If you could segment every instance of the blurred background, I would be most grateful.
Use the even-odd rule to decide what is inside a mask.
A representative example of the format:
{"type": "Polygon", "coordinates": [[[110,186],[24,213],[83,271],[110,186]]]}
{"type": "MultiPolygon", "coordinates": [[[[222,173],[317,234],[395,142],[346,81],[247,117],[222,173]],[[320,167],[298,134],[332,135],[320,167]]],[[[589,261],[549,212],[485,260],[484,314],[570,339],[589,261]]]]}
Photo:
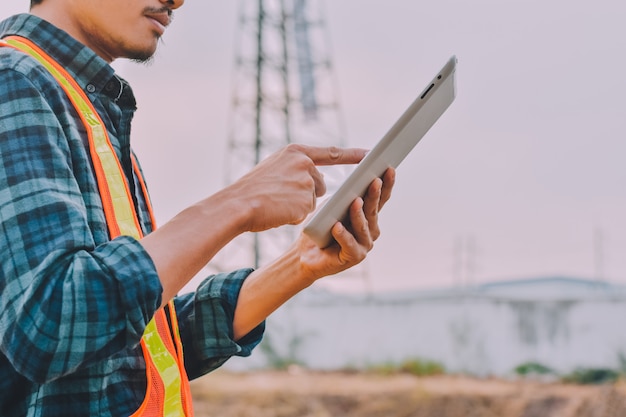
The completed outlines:
{"type": "MultiPolygon", "coordinates": [[[[368,148],[374,146],[452,54],[458,57],[456,100],[399,169],[393,197],[381,215],[382,235],[366,263],[351,273],[321,281],[276,314],[264,345],[246,362],[232,361],[232,369],[292,364],[318,369],[361,368],[385,362],[398,363],[413,358],[431,358],[448,370],[480,376],[512,376],[522,364],[547,368],[554,377],[582,367],[623,371],[626,340],[617,330],[626,313],[622,286],[626,283],[626,78],[621,73],[626,64],[626,3],[620,0],[470,1],[345,0],[332,2],[294,0],[290,2],[188,1],[177,13],[154,60],[148,66],[120,60],[114,67],[132,84],[140,106],[134,122],[134,145],[145,170],[159,223],[163,223],[185,207],[214,192],[251,167],[250,161],[236,159],[242,126],[255,120],[248,104],[256,99],[251,77],[257,72],[254,34],[258,32],[259,4],[265,4],[265,51],[273,66],[265,67],[267,94],[280,94],[281,34],[287,34],[292,54],[300,60],[289,81],[293,102],[305,101],[307,91],[330,103],[331,116],[323,116],[319,135],[304,135],[305,141],[368,148]],[[307,39],[298,38],[298,15],[309,28],[308,73],[297,54],[306,50],[307,39]],[[313,75],[316,85],[306,84],[306,74],[313,75]],[[287,15],[280,15],[281,5],[287,5],[287,15]]],[[[0,4],[0,17],[27,10],[28,0],[16,0],[0,4]]],[[[294,138],[304,131],[305,107],[292,111],[294,138]]],[[[274,95],[265,101],[267,108],[284,109],[274,95]]],[[[252,264],[248,255],[234,256],[243,266],[252,264]]],[[[275,126],[265,144],[284,132],[275,126]]],[[[232,253],[247,253],[246,242],[232,253]]],[[[220,269],[221,262],[203,272],[220,269]]]]}
{"type": "MultiPolygon", "coordinates": [[[[619,1],[541,1],[411,2],[403,0],[378,1],[323,2],[332,63],[346,131],[346,146],[372,147],[453,53],[458,57],[457,100],[399,169],[395,194],[381,218],[383,234],[367,263],[370,291],[444,286],[551,275],[563,275],[626,283],[626,166],[622,158],[626,155],[625,78],[620,73],[625,63],[626,29],[620,23],[626,15],[626,5],[619,1]]],[[[120,72],[134,84],[140,105],[135,125],[135,146],[145,165],[159,219],[165,221],[181,209],[224,186],[236,65],[234,59],[242,29],[237,2],[188,2],[178,14],[151,67],[120,63],[120,72]]],[[[357,281],[350,284],[351,290],[362,289],[357,281]]]]}
{"type": "MultiPolygon", "coordinates": [[[[563,275],[626,283],[626,175],[625,106],[626,80],[621,73],[625,63],[626,30],[621,23],[626,15],[626,3],[617,0],[583,1],[443,1],[433,2],[346,0],[338,2],[308,2],[322,5],[330,61],[345,132],[344,145],[371,148],[452,54],[458,56],[457,100],[400,167],[395,194],[381,218],[383,234],[368,262],[370,290],[409,289],[552,275],[563,275]]],[[[140,103],[134,126],[134,144],[146,170],[159,221],[163,223],[185,207],[224,186],[232,118],[237,51],[246,38],[240,17],[244,2],[189,1],[178,12],[152,64],[145,66],[122,61],[116,63],[120,73],[132,83],[140,103]]],[[[1,16],[27,10],[28,0],[16,0],[0,5],[1,16]]]]}

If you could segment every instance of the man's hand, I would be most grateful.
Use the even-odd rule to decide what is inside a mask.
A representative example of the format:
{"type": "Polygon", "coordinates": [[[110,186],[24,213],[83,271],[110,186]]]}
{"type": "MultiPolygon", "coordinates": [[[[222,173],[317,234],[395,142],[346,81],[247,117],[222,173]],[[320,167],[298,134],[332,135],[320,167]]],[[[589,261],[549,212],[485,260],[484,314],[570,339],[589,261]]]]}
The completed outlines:
{"type": "Polygon", "coordinates": [[[316,199],[326,192],[323,176],[316,167],[320,165],[353,164],[360,162],[367,152],[362,149],[348,149],[332,147],[315,147],[291,144],[262,161],[251,171],[229,187],[242,202],[242,207],[250,210],[245,230],[254,232],[261,231],[287,224],[299,224],[315,209],[316,199]]]}
{"type": "Polygon", "coordinates": [[[244,336],[286,301],[321,277],[338,273],[360,263],[372,248],[374,241],[379,237],[378,212],[389,199],[395,180],[395,169],[389,168],[383,177],[372,182],[364,198],[355,200],[349,208],[349,225],[344,225],[338,222],[333,227],[331,232],[336,242],[327,248],[321,249],[307,236],[302,234],[293,247],[275,261],[253,272],[245,281],[240,292],[233,323],[235,340],[244,336]]]}
{"type": "Polygon", "coordinates": [[[303,234],[297,243],[297,249],[300,254],[301,264],[303,273],[313,281],[319,278],[337,273],[349,268],[363,261],[368,253],[374,246],[374,242],[380,235],[380,230],[378,222],[378,213],[389,199],[395,180],[395,170],[391,168],[385,172],[382,179],[376,179],[370,185],[364,199],[356,199],[349,208],[349,222],[345,224],[337,222],[330,231],[336,241],[327,248],[321,249],[307,236],[303,234]]]}

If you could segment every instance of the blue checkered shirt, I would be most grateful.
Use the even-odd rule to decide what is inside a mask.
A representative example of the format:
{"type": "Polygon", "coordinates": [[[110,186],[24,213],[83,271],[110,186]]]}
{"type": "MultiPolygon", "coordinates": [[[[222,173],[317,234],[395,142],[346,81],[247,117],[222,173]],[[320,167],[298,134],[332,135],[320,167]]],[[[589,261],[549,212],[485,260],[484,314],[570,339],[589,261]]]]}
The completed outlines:
{"type": "MultiPolygon", "coordinates": [[[[146,386],[145,365],[139,344],[144,328],[161,302],[162,288],[151,259],[138,242],[130,237],[109,238],[103,211],[88,152],[85,131],[73,107],[54,79],[33,59],[11,48],[2,47],[0,54],[0,417],[129,416],[143,401],[146,386]]],[[[45,50],[75,77],[101,115],[127,177],[144,232],[152,231],[145,201],[131,168],[130,123],[136,107],[132,90],[105,61],[62,31],[32,15],[24,14],[11,17],[0,24],[0,36],[19,35],[28,38],[45,50]]],[[[232,341],[232,320],[239,290],[250,269],[208,277],[194,293],[178,297],[175,301],[184,348],[186,369],[192,379],[213,370],[234,355],[247,356],[262,338],[263,324],[239,342],[232,341]]]]}

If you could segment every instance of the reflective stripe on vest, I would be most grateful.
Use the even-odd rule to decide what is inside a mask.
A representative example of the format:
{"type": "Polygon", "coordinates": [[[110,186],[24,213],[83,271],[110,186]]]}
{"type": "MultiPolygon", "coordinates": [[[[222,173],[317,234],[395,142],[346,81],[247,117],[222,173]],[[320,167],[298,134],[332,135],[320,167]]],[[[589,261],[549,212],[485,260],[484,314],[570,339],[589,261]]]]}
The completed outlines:
{"type": "MultiPolygon", "coordinates": [[[[9,36],[0,42],[0,46],[11,46],[33,57],[45,67],[56,79],[74,106],[84,125],[88,135],[90,153],[111,239],[124,235],[140,239],[143,235],[133,204],[132,198],[119,161],[110,142],[105,126],[89,99],[68,72],[37,46],[25,38],[14,36],[9,36]]],[[[145,399],[140,407],[131,417],[171,417],[192,416],[191,395],[187,376],[184,367],[181,342],[173,302],[169,301],[168,306],[171,329],[164,309],[159,309],[147,326],[141,341],[142,350],[146,363],[147,386],[145,399]]],[[[139,180],[153,224],[154,218],[144,181],[134,158],[133,168],[139,180]]]]}

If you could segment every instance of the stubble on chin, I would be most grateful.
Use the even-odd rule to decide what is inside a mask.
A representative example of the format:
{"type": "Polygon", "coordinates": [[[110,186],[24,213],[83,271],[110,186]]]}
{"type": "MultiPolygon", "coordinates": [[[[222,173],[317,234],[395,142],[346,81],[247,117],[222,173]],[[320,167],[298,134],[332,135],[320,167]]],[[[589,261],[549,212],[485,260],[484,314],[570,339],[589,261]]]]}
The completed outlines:
{"type": "Polygon", "coordinates": [[[156,36],[157,44],[154,48],[152,48],[141,50],[128,51],[127,58],[134,62],[141,64],[148,65],[152,64],[153,61],[158,48],[158,44],[163,42],[161,36],[156,36]]]}
{"type": "Polygon", "coordinates": [[[144,52],[146,53],[138,52],[128,56],[128,58],[132,61],[140,64],[149,65],[154,61],[154,57],[155,51],[151,51],[153,52],[144,52]]]}

